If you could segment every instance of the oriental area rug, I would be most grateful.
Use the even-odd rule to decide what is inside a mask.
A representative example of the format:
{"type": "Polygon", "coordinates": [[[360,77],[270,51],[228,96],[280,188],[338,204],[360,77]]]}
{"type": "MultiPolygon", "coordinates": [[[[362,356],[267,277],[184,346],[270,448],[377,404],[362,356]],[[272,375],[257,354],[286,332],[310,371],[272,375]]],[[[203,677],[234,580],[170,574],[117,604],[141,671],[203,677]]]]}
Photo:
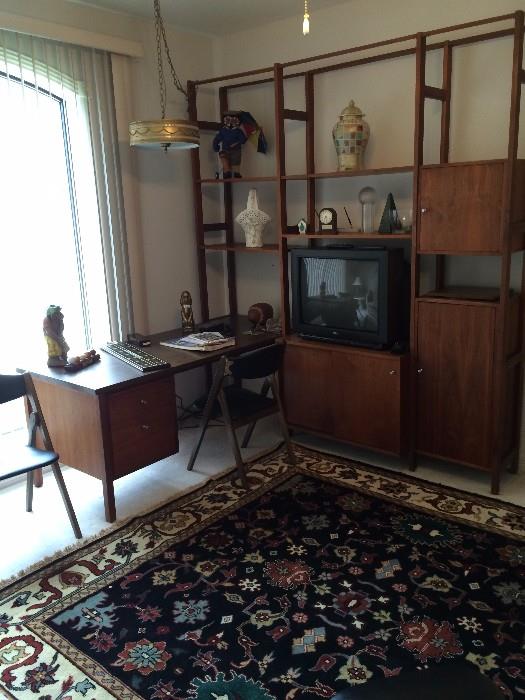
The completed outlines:
{"type": "Polygon", "coordinates": [[[493,680],[507,698],[518,699],[525,696],[525,510],[491,499],[473,495],[296,446],[298,466],[291,468],[280,450],[249,465],[250,491],[243,491],[233,471],[147,515],[136,518],[100,538],[13,583],[0,592],[0,692],[9,698],[43,700],[284,700],[331,697],[344,688],[430,666],[467,661],[493,680]]]}

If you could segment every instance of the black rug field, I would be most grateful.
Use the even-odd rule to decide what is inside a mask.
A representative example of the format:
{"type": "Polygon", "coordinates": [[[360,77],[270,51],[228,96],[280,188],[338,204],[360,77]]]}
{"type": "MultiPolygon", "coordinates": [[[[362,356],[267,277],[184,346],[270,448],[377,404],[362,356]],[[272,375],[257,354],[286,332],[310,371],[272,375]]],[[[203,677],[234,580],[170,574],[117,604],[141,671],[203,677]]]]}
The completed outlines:
{"type": "Polygon", "coordinates": [[[345,687],[461,659],[491,678],[508,698],[525,698],[525,511],[517,507],[298,447],[299,468],[289,468],[281,451],[250,465],[250,492],[243,491],[233,472],[151,513],[136,519],[0,591],[0,688],[11,698],[43,700],[157,699],[162,700],[287,700],[305,698],[329,698],[345,687]]]}

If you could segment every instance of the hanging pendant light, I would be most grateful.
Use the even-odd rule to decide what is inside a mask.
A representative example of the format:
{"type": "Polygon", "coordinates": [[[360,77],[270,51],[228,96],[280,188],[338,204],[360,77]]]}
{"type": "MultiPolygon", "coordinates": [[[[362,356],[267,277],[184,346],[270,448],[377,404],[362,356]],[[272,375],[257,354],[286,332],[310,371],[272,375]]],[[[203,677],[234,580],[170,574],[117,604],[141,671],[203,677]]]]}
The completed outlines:
{"type": "Polygon", "coordinates": [[[310,33],[309,32],[310,27],[309,18],[310,18],[308,4],[308,0],[304,0],[304,13],[302,31],[305,36],[310,33]]]}
{"type": "Polygon", "coordinates": [[[194,122],[182,119],[166,119],[166,83],[164,75],[162,49],[163,45],[174,83],[176,89],[187,97],[187,93],[179,79],[175,71],[170,54],[160,8],[160,0],[153,0],[156,34],[157,58],[161,108],[161,119],[140,121],[134,121],[129,124],[130,145],[154,148],[162,147],[166,153],[169,148],[176,149],[187,149],[199,147],[200,139],[198,125],[194,122]]]}

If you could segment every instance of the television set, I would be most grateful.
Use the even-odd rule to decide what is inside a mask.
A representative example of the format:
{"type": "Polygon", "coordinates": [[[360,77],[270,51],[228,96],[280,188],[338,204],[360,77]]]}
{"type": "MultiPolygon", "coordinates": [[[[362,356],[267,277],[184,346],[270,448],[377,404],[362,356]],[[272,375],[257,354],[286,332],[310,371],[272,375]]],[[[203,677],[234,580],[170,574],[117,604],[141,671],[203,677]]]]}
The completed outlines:
{"type": "Polygon", "coordinates": [[[291,251],[292,324],[294,331],[303,337],[344,343],[378,349],[386,349],[396,342],[402,342],[407,338],[408,320],[407,315],[408,301],[404,299],[407,290],[406,271],[402,249],[366,248],[342,248],[296,249],[291,251]]]}

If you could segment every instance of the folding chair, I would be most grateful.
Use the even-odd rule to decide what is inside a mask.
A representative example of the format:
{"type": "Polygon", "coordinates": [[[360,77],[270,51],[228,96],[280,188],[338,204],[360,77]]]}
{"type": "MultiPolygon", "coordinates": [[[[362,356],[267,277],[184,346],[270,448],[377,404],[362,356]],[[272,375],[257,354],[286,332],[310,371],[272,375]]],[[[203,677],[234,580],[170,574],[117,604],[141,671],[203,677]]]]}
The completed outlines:
{"type": "Polygon", "coordinates": [[[23,397],[27,397],[28,405],[29,439],[28,444],[19,444],[12,439],[3,437],[0,440],[0,481],[23,474],[27,474],[26,509],[29,513],[32,509],[34,474],[35,470],[51,465],[56,480],[74,533],[77,538],[81,538],[82,534],[62,475],[58,460],[59,456],[53,449],[52,444],[31,377],[27,372],[23,374],[0,375],[0,404],[23,397]],[[36,448],[36,442],[37,428],[41,433],[44,449],[36,448]]]}
{"type": "Polygon", "coordinates": [[[261,349],[249,352],[232,359],[223,356],[218,362],[212,385],[204,410],[200,434],[189,461],[187,469],[192,470],[194,465],[217,400],[218,400],[243,486],[248,487],[245,468],[235,430],[243,426],[248,426],[241,447],[247,447],[257,421],[266,416],[277,413],[291,463],[295,465],[295,459],[279,393],[278,373],[283,361],[284,346],[281,342],[261,349]],[[244,388],[238,384],[244,379],[265,379],[260,393],[244,388]],[[224,385],[226,377],[232,377],[235,381],[232,385],[224,385]],[[268,396],[271,388],[272,397],[268,396]]]}

